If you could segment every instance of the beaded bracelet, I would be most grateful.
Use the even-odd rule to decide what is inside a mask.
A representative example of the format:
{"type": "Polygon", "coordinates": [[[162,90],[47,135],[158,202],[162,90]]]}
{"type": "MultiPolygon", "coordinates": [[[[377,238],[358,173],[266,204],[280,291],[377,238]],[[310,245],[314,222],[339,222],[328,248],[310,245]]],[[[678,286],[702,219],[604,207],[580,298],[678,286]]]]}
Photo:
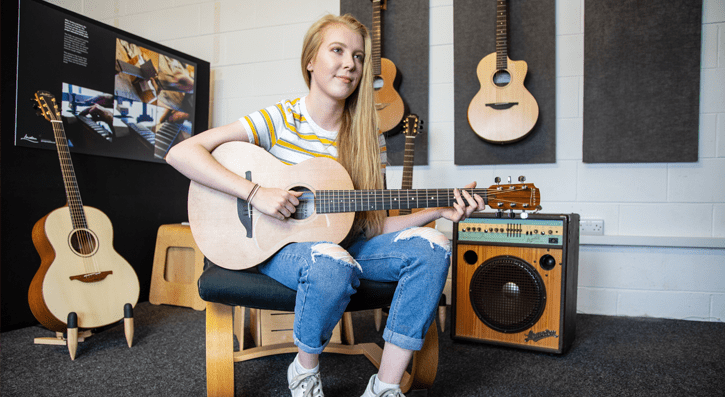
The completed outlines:
{"type": "Polygon", "coordinates": [[[260,187],[259,184],[257,184],[255,183],[254,187],[253,187],[248,196],[246,201],[247,201],[248,204],[251,205],[251,202],[254,196],[257,192],[260,187]]]}

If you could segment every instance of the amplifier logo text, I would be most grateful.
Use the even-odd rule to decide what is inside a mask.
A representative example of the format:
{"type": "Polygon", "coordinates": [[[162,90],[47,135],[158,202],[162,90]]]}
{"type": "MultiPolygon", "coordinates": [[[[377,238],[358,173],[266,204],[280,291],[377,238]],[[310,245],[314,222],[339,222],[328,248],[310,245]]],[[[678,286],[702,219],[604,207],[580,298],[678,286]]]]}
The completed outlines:
{"type": "Polygon", "coordinates": [[[529,331],[524,341],[527,342],[531,341],[536,342],[549,337],[553,337],[557,338],[559,337],[556,333],[556,331],[550,330],[546,330],[541,332],[535,333],[533,331],[529,331]]]}

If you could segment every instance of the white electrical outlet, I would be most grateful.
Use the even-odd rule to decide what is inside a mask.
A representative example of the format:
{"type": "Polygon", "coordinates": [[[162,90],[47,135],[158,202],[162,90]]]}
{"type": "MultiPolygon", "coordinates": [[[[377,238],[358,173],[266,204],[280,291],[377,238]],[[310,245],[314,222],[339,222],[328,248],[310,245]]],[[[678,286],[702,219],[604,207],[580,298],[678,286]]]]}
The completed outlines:
{"type": "Polygon", "coordinates": [[[603,227],[604,221],[600,219],[580,219],[580,231],[582,235],[603,235],[603,227]]]}

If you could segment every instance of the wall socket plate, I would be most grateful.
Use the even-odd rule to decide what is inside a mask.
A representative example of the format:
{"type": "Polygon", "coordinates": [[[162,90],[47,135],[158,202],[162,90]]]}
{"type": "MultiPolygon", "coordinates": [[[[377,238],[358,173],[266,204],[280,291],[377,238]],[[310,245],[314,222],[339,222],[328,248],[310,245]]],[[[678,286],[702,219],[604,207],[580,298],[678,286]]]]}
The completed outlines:
{"type": "Polygon", "coordinates": [[[601,219],[580,219],[580,233],[583,235],[603,235],[603,229],[604,221],[601,219]]]}

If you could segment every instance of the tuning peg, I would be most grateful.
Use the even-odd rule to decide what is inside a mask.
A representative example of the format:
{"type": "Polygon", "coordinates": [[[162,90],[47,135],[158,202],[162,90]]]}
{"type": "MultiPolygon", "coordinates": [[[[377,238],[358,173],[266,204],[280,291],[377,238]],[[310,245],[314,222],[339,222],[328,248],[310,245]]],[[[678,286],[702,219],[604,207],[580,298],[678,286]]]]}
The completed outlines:
{"type": "Polygon", "coordinates": [[[522,211],[521,215],[520,213],[520,218],[523,219],[527,219],[529,214],[524,211],[522,211]]]}
{"type": "Polygon", "coordinates": [[[526,177],[522,175],[518,177],[518,181],[523,183],[524,182],[526,181],[526,177]]]}
{"type": "Polygon", "coordinates": [[[516,215],[515,214],[513,210],[510,210],[509,214],[509,218],[513,218],[511,219],[515,218],[516,215]]]}
{"type": "Polygon", "coordinates": [[[511,184],[511,176],[507,176],[509,177],[507,178],[508,184],[511,184]]]}
{"type": "Polygon", "coordinates": [[[495,215],[497,219],[498,218],[502,218],[503,214],[503,211],[502,210],[498,210],[495,215]]]}
{"type": "Polygon", "coordinates": [[[501,180],[501,178],[497,176],[497,177],[494,178],[494,180],[496,184],[500,184],[501,180]]]}

